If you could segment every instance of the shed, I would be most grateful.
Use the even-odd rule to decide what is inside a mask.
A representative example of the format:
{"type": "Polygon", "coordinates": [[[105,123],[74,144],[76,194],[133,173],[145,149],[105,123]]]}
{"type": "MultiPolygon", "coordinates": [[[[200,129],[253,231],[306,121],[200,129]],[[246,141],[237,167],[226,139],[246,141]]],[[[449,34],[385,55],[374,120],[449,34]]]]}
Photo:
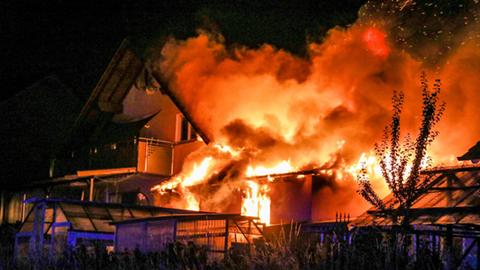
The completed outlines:
{"type": "Polygon", "coordinates": [[[158,216],[166,216],[184,214],[199,213],[193,211],[158,207],[129,205],[59,199],[41,199],[33,198],[25,202],[33,205],[15,238],[15,252],[16,256],[23,257],[29,254],[48,254],[53,255],[57,252],[61,252],[68,247],[74,247],[81,244],[90,247],[95,243],[103,245],[109,249],[113,249],[115,226],[111,225],[112,222],[117,222],[126,220],[158,216]]]}
{"type": "Polygon", "coordinates": [[[213,256],[225,254],[230,248],[237,248],[242,247],[249,248],[252,243],[263,236],[263,230],[255,221],[259,218],[243,216],[239,214],[201,213],[188,213],[184,214],[175,214],[167,216],[160,216],[148,218],[111,222],[116,226],[115,243],[115,250],[118,252],[131,251],[137,249],[143,252],[158,252],[164,250],[169,243],[176,242],[187,244],[191,242],[197,245],[206,247],[209,255],[213,256]]]}

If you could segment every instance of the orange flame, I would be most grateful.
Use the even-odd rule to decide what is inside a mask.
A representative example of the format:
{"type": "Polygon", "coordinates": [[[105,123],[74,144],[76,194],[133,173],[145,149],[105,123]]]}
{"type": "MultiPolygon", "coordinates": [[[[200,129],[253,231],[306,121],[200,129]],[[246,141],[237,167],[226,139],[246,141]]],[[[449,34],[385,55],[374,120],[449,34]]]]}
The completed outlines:
{"type": "MultiPolygon", "coordinates": [[[[262,184],[235,181],[247,177],[289,172],[312,165],[333,164],[320,173],[343,180],[341,188],[321,193],[322,207],[349,207],[358,214],[369,206],[360,205],[364,200],[357,195],[355,183],[350,183],[364,166],[374,187],[378,187],[379,195],[385,195],[388,191],[375,155],[369,151],[381,135],[380,127],[387,124],[391,110],[391,91],[396,88],[405,92],[405,101],[401,125],[407,133],[417,129],[420,100],[418,78],[421,70],[425,69],[432,78],[442,78],[444,87],[441,98],[448,101],[447,112],[438,127],[440,135],[430,149],[437,162],[448,154],[460,154],[478,140],[479,123],[476,119],[480,100],[476,86],[480,84],[480,77],[476,76],[480,60],[478,35],[469,40],[462,37],[455,43],[462,44],[441,55],[432,50],[432,54],[439,58],[438,66],[432,66],[420,57],[431,46],[407,49],[398,37],[413,36],[407,31],[399,36],[395,20],[383,22],[383,17],[362,15],[363,19],[349,28],[333,28],[321,43],[309,43],[307,58],[302,58],[267,44],[257,48],[240,47],[228,48],[218,36],[203,32],[186,40],[171,40],[166,43],[151,70],[160,72],[177,98],[182,101],[198,125],[216,144],[192,154],[181,174],[168,182],[154,188],[161,192],[178,186],[181,190],[205,180],[224,164],[229,164],[223,183],[240,182],[245,195],[241,213],[260,217],[264,222],[268,220],[264,214],[268,194],[262,184]],[[212,157],[206,162],[205,157],[212,157]]],[[[444,40],[433,40],[441,47],[448,47],[444,40]]],[[[189,201],[196,197],[185,191],[185,200],[189,201]]],[[[220,200],[214,202],[223,210],[220,200]]],[[[407,0],[400,9],[408,7],[407,0]]]]}
{"type": "Polygon", "coordinates": [[[150,190],[160,192],[161,194],[165,194],[167,190],[173,190],[179,186],[185,198],[186,205],[186,209],[190,210],[194,210],[198,211],[200,209],[198,200],[195,197],[191,192],[189,192],[187,187],[195,185],[200,183],[209,175],[210,171],[213,161],[212,157],[205,157],[200,164],[194,163],[193,168],[187,175],[180,175],[170,180],[155,186],[150,190]]]}
{"type": "Polygon", "coordinates": [[[241,214],[246,216],[259,217],[260,221],[268,225],[270,224],[270,206],[271,202],[268,193],[269,190],[268,185],[265,184],[261,185],[253,181],[247,181],[247,187],[246,194],[242,202],[241,214]]]}
{"type": "Polygon", "coordinates": [[[247,177],[249,177],[267,175],[286,173],[294,171],[295,169],[291,164],[290,160],[285,160],[272,167],[256,166],[258,167],[248,166],[246,174],[247,177]]]}

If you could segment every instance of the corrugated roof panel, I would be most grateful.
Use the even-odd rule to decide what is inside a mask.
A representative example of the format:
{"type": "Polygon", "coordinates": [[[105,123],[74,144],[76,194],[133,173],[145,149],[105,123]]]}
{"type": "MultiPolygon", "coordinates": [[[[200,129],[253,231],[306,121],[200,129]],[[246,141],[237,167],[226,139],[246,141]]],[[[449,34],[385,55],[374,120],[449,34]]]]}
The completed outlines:
{"type": "MultiPolygon", "coordinates": [[[[412,206],[411,219],[411,224],[469,224],[480,225],[479,213],[475,210],[480,207],[480,168],[473,169],[469,167],[463,171],[456,167],[451,167],[454,169],[443,168],[437,171],[433,170],[429,175],[434,177],[430,179],[435,179],[430,187],[416,199],[412,206]]],[[[387,219],[375,215],[376,210],[370,209],[370,214],[366,213],[359,217],[352,225],[356,226],[388,225],[392,223],[387,219]]],[[[387,206],[391,204],[392,195],[388,195],[384,200],[387,206]]]]}

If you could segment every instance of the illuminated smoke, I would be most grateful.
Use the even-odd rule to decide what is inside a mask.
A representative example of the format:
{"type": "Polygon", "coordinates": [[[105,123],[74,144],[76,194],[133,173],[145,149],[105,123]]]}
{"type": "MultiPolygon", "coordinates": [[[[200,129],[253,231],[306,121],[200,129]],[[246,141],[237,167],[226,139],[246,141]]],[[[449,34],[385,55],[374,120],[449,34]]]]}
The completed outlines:
{"type": "MultiPolygon", "coordinates": [[[[335,207],[345,206],[353,209],[342,209],[358,215],[366,206],[354,192],[356,188],[351,171],[365,153],[369,153],[374,143],[379,140],[384,126],[388,123],[391,113],[391,97],[393,90],[403,90],[405,94],[405,108],[402,117],[403,131],[414,133],[420,122],[421,96],[419,78],[422,70],[426,71],[430,79],[441,78],[443,83],[442,99],[447,102],[447,109],[439,127],[440,135],[429,152],[435,163],[451,162],[453,156],[460,155],[480,138],[480,124],[477,120],[480,95],[477,88],[480,84],[480,57],[477,13],[478,5],[472,2],[457,4],[453,12],[447,13],[451,5],[412,1],[369,2],[361,9],[359,21],[348,28],[332,28],[322,43],[308,44],[309,57],[302,58],[267,44],[255,49],[239,46],[227,49],[218,33],[199,32],[198,36],[183,40],[170,39],[161,50],[162,57],[154,62],[153,69],[161,72],[165,80],[199,125],[215,143],[190,156],[179,179],[187,179],[193,163],[200,164],[205,157],[212,156],[216,165],[209,169],[202,181],[206,183],[215,179],[226,183],[240,181],[247,176],[248,168],[271,168],[288,161],[289,170],[299,170],[332,164],[337,180],[345,178],[346,183],[329,195],[324,196],[323,201],[335,200],[335,207]]],[[[237,185],[227,185],[207,194],[200,194],[210,210],[220,210],[237,185]]],[[[376,185],[384,196],[388,190],[379,181],[376,185]]]]}

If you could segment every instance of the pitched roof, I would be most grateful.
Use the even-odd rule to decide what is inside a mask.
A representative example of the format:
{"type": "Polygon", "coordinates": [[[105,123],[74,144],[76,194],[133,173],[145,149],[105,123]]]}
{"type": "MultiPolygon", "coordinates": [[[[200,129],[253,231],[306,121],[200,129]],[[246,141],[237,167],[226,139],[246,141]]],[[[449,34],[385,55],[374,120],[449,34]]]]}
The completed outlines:
{"type": "MultiPolygon", "coordinates": [[[[115,53],[76,120],[71,132],[71,137],[73,144],[82,145],[89,142],[97,142],[101,137],[103,141],[107,140],[113,133],[108,131],[108,126],[112,124],[112,120],[115,115],[121,113],[123,109],[122,103],[129,92],[136,83],[140,75],[145,72],[145,66],[143,60],[138,57],[131,44],[126,38],[115,53]]],[[[179,99],[169,89],[162,85],[161,91],[167,95],[192,125],[205,142],[208,143],[209,139],[190,115],[179,99]]],[[[139,131],[143,126],[143,118],[137,122],[142,124],[136,125],[139,131]]]]}
{"type": "MultiPolygon", "coordinates": [[[[45,218],[43,219],[46,224],[46,234],[51,228],[52,222],[69,222],[70,226],[69,230],[86,232],[109,233],[114,233],[115,227],[109,223],[133,219],[152,217],[191,214],[197,214],[201,212],[186,210],[160,207],[148,206],[126,205],[122,204],[59,199],[43,199],[31,198],[27,203],[39,204],[44,202],[51,211],[45,211],[45,218]],[[52,210],[56,211],[55,215],[52,210]]],[[[35,211],[30,211],[20,229],[21,232],[28,232],[33,230],[33,225],[35,221],[35,211]]]]}
{"type": "Polygon", "coordinates": [[[79,145],[95,142],[100,138],[106,139],[104,135],[109,133],[105,132],[107,126],[110,125],[114,114],[122,112],[122,102],[135,82],[143,68],[143,63],[128,46],[128,41],[124,40],[119,47],[86,102],[71,129],[70,135],[71,143],[79,145]]]}

